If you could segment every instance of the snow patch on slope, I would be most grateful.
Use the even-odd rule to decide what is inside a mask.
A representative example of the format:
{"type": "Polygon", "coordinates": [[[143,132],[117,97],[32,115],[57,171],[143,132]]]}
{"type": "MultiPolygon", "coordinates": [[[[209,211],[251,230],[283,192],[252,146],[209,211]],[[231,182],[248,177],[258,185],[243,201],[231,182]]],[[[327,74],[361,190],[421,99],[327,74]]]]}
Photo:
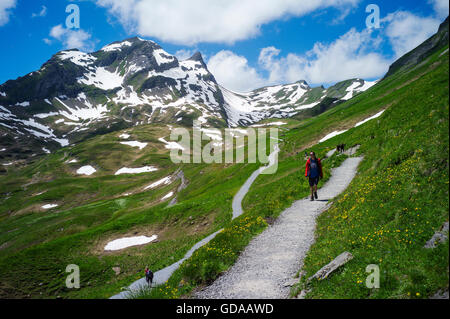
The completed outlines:
{"type": "Polygon", "coordinates": [[[173,196],[174,194],[174,192],[171,192],[169,193],[163,197],[162,196],[161,200],[165,200],[173,196]]]}
{"type": "Polygon", "coordinates": [[[58,102],[65,107],[67,111],[59,111],[59,114],[63,116],[72,121],[78,122],[79,121],[100,119],[105,117],[108,110],[106,105],[101,105],[93,106],[87,99],[82,92],[77,98],[78,100],[83,102],[86,107],[80,108],[70,107],[67,103],[63,102],[60,98],[54,97],[58,102]]]}
{"type": "Polygon", "coordinates": [[[141,150],[147,146],[149,144],[147,143],[143,143],[136,141],[131,141],[127,142],[120,142],[120,144],[121,144],[133,147],[137,147],[141,150]]]}
{"type": "Polygon", "coordinates": [[[151,172],[159,170],[155,167],[151,166],[144,166],[146,167],[136,168],[129,168],[125,167],[118,170],[115,174],[115,175],[128,174],[137,174],[151,172]]]}
{"type": "Polygon", "coordinates": [[[103,67],[97,67],[94,72],[90,72],[86,74],[84,74],[84,78],[79,79],[80,83],[88,85],[93,85],[103,90],[108,90],[116,88],[121,86],[123,82],[124,77],[120,75],[117,71],[113,73],[107,70],[103,67]]]}
{"type": "Polygon", "coordinates": [[[130,137],[130,135],[125,133],[124,133],[119,136],[119,137],[123,139],[129,139],[130,137]]]}
{"type": "Polygon", "coordinates": [[[50,209],[60,206],[57,204],[45,204],[47,205],[43,205],[42,208],[45,209],[50,209]]]}
{"type": "Polygon", "coordinates": [[[104,248],[104,250],[111,251],[119,250],[133,246],[141,245],[149,243],[157,239],[159,237],[156,235],[154,235],[150,237],[143,236],[127,237],[119,239],[114,240],[108,243],[104,248]]]}
{"type": "Polygon", "coordinates": [[[30,102],[26,101],[25,102],[17,103],[16,102],[16,106],[19,106],[26,107],[30,106],[30,102]]]}
{"type": "Polygon", "coordinates": [[[347,93],[344,97],[340,98],[343,100],[348,100],[350,99],[357,93],[363,92],[367,90],[378,82],[379,81],[367,81],[356,79],[358,80],[354,82],[346,89],[347,93]],[[363,84],[362,84],[358,81],[363,81],[363,84]]]}
{"type": "Polygon", "coordinates": [[[85,67],[89,67],[97,58],[89,54],[79,51],[62,51],[58,57],[62,60],[69,60],[73,63],[80,66],[85,67]]]}
{"type": "Polygon", "coordinates": [[[165,147],[167,149],[176,149],[183,150],[186,149],[179,144],[175,142],[167,141],[163,138],[159,138],[158,140],[163,143],[166,144],[165,147]]]}
{"type": "Polygon", "coordinates": [[[170,63],[174,61],[175,59],[175,58],[162,49],[156,49],[158,50],[154,50],[153,54],[159,66],[160,65],[170,63]]]}
{"type": "Polygon", "coordinates": [[[330,133],[320,140],[319,143],[321,143],[336,136],[344,133],[349,130],[345,130],[341,131],[335,131],[331,133],[330,133]]]}
{"type": "MultiPolygon", "coordinates": [[[[327,135],[318,142],[321,143],[336,136],[344,133],[348,131],[349,130],[345,130],[341,131],[335,131],[327,135]]],[[[383,114],[385,110],[382,110],[376,114],[360,122],[356,123],[354,127],[357,127],[373,119],[377,118],[383,114]]]]}
{"type": "Polygon", "coordinates": [[[383,114],[385,110],[383,110],[374,115],[362,121],[357,123],[355,126],[356,127],[357,127],[373,119],[377,118],[383,114]]]}
{"type": "Polygon", "coordinates": [[[45,139],[49,139],[57,142],[63,147],[69,145],[69,140],[67,139],[59,138],[55,135],[53,130],[49,127],[38,122],[33,118],[26,120],[18,118],[7,109],[1,106],[0,107],[0,115],[0,119],[13,121],[20,126],[18,127],[13,127],[0,122],[4,126],[16,131],[20,134],[19,127],[38,138],[45,139]]]}
{"type": "Polygon", "coordinates": [[[171,177],[169,176],[164,178],[163,178],[145,187],[144,190],[151,189],[153,189],[161,185],[167,185],[171,183],[172,181],[171,177]]]}
{"type": "Polygon", "coordinates": [[[109,52],[114,51],[121,51],[123,46],[132,46],[132,43],[128,41],[124,41],[119,43],[114,43],[106,46],[101,49],[101,51],[109,52]]]}
{"type": "Polygon", "coordinates": [[[81,175],[85,175],[89,176],[95,173],[96,171],[97,170],[93,167],[89,165],[81,167],[77,170],[77,174],[81,175]]]}

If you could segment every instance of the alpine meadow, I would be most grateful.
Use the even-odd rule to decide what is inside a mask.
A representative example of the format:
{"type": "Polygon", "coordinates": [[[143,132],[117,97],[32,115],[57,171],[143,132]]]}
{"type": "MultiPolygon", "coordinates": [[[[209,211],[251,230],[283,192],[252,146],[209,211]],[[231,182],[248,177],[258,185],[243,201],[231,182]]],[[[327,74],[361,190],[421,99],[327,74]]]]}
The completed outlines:
{"type": "MultiPolygon", "coordinates": [[[[249,48],[266,46],[265,36],[279,37],[279,47],[292,19],[304,27],[321,20],[326,30],[343,27],[344,21],[323,22],[335,10],[333,4],[312,4],[303,13],[280,1],[277,8],[267,9],[274,17],[280,9],[280,20],[256,20],[264,4],[245,23],[256,23],[258,31],[248,31],[233,14],[235,34],[225,32],[224,18],[218,11],[217,22],[206,18],[204,29],[184,22],[182,6],[172,15],[162,2],[135,0],[132,15],[124,2],[108,1],[75,2],[107,17],[109,23],[98,24],[97,37],[111,28],[123,38],[97,49],[88,48],[73,44],[71,36],[81,36],[84,29],[54,29],[40,45],[52,50],[58,40],[65,45],[37,70],[0,85],[0,299],[448,299],[449,276],[449,29],[448,6],[435,31],[424,38],[422,25],[408,25],[416,40],[421,34],[421,40],[388,62],[381,76],[365,76],[363,68],[371,67],[367,61],[355,68],[355,76],[345,78],[350,65],[366,52],[361,48],[340,73],[325,70],[337,66],[341,58],[319,60],[324,51],[352,50],[344,35],[332,45],[317,44],[303,56],[292,54],[284,56],[272,46],[243,58],[249,48]],[[174,162],[174,153],[186,152],[189,158],[213,156],[219,150],[243,154],[243,160],[224,161],[221,152],[215,162],[174,162]],[[142,20],[149,5],[153,20],[158,12],[164,12],[171,21],[158,20],[161,26],[142,20]],[[198,150],[194,142],[172,138],[182,128],[189,136],[202,135],[198,150]],[[237,83],[254,81],[252,88],[244,91],[229,85],[231,74],[237,83]],[[340,79],[326,82],[313,73],[321,71],[340,79]],[[269,146],[252,161],[254,150],[264,144],[269,146]],[[243,144],[226,142],[225,134],[231,134],[232,140],[242,137],[243,144]],[[251,139],[270,129],[279,135],[251,139]],[[177,31],[173,34],[161,25],[170,22],[177,31]],[[292,81],[290,75],[297,73],[306,77],[292,81]],[[269,161],[260,162],[263,154],[269,161]]],[[[0,33],[24,13],[32,20],[51,18],[50,4],[24,12],[23,1],[17,0],[14,6],[0,8],[0,33]]],[[[389,35],[401,10],[380,20],[389,35]]],[[[381,36],[361,31],[357,38],[370,37],[382,49],[381,36]]],[[[6,60],[1,59],[0,67],[10,78],[6,60]]],[[[291,41],[285,50],[304,47],[291,41]]],[[[90,14],[81,10],[82,27],[90,14]]],[[[348,12],[355,12],[358,1],[352,1],[348,12]]],[[[386,50],[376,61],[388,61],[386,50]]],[[[395,52],[402,42],[389,42],[395,52]]],[[[216,7],[199,0],[211,11],[216,7]]],[[[367,53],[367,59],[373,59],[377,53],[367,53]]],[[[227,5],[241,7],[234,0],[227,5]]]]}

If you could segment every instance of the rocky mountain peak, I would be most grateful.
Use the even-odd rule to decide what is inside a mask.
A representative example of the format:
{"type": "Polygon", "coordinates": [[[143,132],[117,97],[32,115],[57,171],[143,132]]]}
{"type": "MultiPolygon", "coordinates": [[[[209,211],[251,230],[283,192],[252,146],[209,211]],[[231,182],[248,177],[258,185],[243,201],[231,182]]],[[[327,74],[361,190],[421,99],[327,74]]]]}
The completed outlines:
{"type": "Polygon", "coordinates": [[[306,81],[304,80],[300,80],[295,83],[301,84],[300,85],[301,87],[305,89],[310,89],[310,87],[306,81]]]}
{"type": "Polygon", "coordinates": [[[207,67],[203,59],[203,56],[202,55],[198,50],[195,54],[188,59],[188,60],[200,62],[202,65],[202,66],[206,68],[207,67]]]}

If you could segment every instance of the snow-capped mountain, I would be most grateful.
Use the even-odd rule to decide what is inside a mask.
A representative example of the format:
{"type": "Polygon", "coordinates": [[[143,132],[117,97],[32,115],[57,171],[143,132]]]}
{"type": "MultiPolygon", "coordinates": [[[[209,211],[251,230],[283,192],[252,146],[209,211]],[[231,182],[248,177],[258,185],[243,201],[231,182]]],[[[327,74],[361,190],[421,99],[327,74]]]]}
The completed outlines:
{"type": "Polygon", "coordinates": [[[305,81],[301,81],[291,84],[274,86],[261,88],[248,93],[237,93],[221,87],[222,93],[224,97],[228,123],[233,126],[238,125],[246,126],[267,118],[283,118],[295,116],[304,111],[315,107],[319,107],[323,104],[329,105],[350,99],[356,94],[365,91],[376,83],[376,81],[370,82],[359,79],[353,79],[340,82],[328,88],[320,87],[311,88],[305,81]]]}
{"type": "Polygon", "coordinates": [[[91,54],[81,52],[77,50],[62,51],[55,55],[38,70],[16,80],[9,81],[0,86],[0,129],[5,137],[0,144],[16,144],[23,139],[35,138],[41,141],[45,147],[51,148],[63,146],[83,139],[92,134],[97,134],[136,125],[154,122],[169,122],[188,124],[194,119],[200,120],[204,125],[215,126],[226,126],[226,116],[223,110],[223,98],[219,87],[212,74],[208,70],[199,52],[189,59],[182,61],[164,51],[160,46],[153,42],[137,38],[133,38],[120,42],[115,42],[91,54]],[[6,135],[12,135],[15,141],[6,142],[6,135]]]}
{"type": "Polygon", "coordinates": [[[263,119],[289,117],[316,106],[325,101],[334,103],[350,98],[356,92],[362,91],[374,84],[357,79],[341,82],[327,89],[322,87],[312,88],[304,81],[283,85],[262,88],[248,93],[236,93],[220,86],[207,68],[200,53],[196,53],[189,59],[181,61],[165,51],[155,42],[135,37],[108,45],[94,53],[84,53],[77,50],[68,50],[57,53],[37,71],[0,85],[0,149],[9,149],[14,146],[24,152],[33,153],[45,152],[74,143],[95,134],[100,134],[132,126],[156,122],[190,125],[195,118],[205,126],[223,127],[227,126],[250,125],[263,119]]]}

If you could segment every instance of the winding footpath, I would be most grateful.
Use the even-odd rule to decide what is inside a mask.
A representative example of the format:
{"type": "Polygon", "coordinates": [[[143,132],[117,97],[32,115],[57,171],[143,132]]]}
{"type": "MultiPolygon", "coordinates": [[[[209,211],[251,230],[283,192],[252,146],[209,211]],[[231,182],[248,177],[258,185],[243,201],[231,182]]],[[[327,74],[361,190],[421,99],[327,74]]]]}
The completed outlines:
{"type": "MultiPolygon", "coordinates": [[[[233,199],[232,206],[233,211],[232,220],[243,214],[242,201],[245,195],[248,191],[250,187],[259,175],[265,170],[272,167],[273,165],[277,165],[277,155],[280,150],[277,143],[268,158],[268,165],[261,167],[255,171],[251,175],[240,189],[233,199]]],[[[197,243],[186,253],[182,259],[154,273],[153,287],[164,284],[179,267],[186,260],[191,257],[195,251],[205,245],[215,237],[222,229],[205,238],[197,243]]],[[[130,297],[135,293],[137,293],[148,286],[144,277],[134,282],[125,290],[109,298],[112,299],[126,299],[130,297]]]]}
{"type": "Polygon", "coordinates": [[[331,178],[318,192],[319,200],[311,201],[307,198],[294,202],[292,206],[281,213],[275,223],[250,242],[237,261],[224,275],[220,277],[211,285],[196,293],[195,298],[258,299],[272,298],[276,299],[288,298],[294,276],[302,266],[305,257],[314,240],[314,235],[316,224],[316,217],[329,207],[329,201],[345,190],[356,175],[358,165],[362,159],[361,157],[347,158],[341,166],[333,170],[331,178]]]}

